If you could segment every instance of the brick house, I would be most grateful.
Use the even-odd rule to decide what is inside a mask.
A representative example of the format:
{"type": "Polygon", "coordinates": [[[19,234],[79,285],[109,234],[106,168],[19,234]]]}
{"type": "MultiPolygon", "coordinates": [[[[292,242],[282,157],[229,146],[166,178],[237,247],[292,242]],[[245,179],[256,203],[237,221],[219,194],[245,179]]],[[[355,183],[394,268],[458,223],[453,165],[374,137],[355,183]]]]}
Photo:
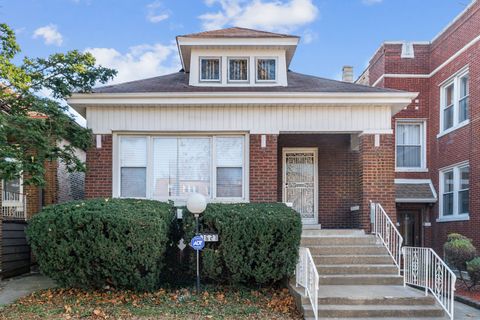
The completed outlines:
{"type": "Polygon", "coordinates": [[[418,97],[405,109],[393,116],[392,127],[395,132],[396,167],[395,171],[396,201],[398,224],[407,245],[434,247],[437,252],[442,253],[442,247],[448,233],[459,232],[473,239],[476,246],[480,247],[480,197],[480,128],[479,124],[480,110],[480,2],[474,0],[468,7],[431,41],[417,42],[384,42],[374,54],[367,68],[356,82],[379,88],[390,88],[420,93],[418,97]]]}
{"type": "MultiPolygon", "coordinates": [[[[46,205],[84,198],[84,173],[76,172],[69,172],[63,163],[60,161],[45,162],[46,171],[45,176],[46,184],[43,188],[35,186],[23,185],[23,179],[17,179],[9,181],[0,180],[0,206],[1,210],[0,229],[0,277],[9,277],[30,271],[30,250],[27,244],[24,231],[29,219],[46,205]]],[[[77,150],[77,157],[85,162],[85,152],[81,150],[77,150]]]]}
{"type": "Polygon", "coordinates": [[[391,116],[405,108],[418,94],[396,90],[366,86],[344,81],[335,81],[297,73],[288,69],[300,39],[295,36],[238,28],[230,28],[176,37],[183,69],[173,74],[98,88],[87,94],[74,94],[67,102],[85,117],[95,136],[95,146],[87,152],[86,197],[133,197],[175,201],[182,205],[191,192],[203,193],[211,201],[234,202],[283,202],[291,204],[302,216],[304,224],[320,225],[324,228],[370,228],[369,200],[381,202],[395,220],[394,154],[391,116]]]}

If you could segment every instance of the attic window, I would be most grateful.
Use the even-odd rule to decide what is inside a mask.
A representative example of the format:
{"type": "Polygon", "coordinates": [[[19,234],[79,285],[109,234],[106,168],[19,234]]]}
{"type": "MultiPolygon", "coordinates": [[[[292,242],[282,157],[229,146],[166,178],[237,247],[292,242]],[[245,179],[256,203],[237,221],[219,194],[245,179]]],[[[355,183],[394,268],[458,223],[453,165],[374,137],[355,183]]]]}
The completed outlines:
{"type": "Polygon", "coordinates": [[[228,63],[228,80],[232,82],[247,82],[248,80],[248,59],[246,58],[229,58],[228,63]]]}
{"type": "Polygon", "coordinates": [[[276,81],[276,59],[270,58],[261,58],[257,59],[257,81],[261,82],[266,81],[276,81]]]}
{"type": "Polygon", "coordinates": [[[200,66],[201,70],[200,75],[200,81],[220,81],[220,58],[201,58],[200,61],[200,66]]]}

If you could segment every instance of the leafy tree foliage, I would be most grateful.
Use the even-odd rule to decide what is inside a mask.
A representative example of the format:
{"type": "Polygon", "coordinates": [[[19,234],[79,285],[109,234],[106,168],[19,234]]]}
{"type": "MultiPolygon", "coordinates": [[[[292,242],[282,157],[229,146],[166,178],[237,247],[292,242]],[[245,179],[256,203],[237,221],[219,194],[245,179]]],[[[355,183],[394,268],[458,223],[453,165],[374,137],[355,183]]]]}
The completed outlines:
{"type": "Polygon", "coordinates": [[[16,41],[15,34],[7,24],[0,24],[0,179],[10,180],[24,175],[24,184],[44,185],[45,161],[62,160],[70,171],[85,171],[85,164],[75,156],[75,148],[86,149],[92,142],[90,130],[83,128],[76,123],[63,100],[67,98],[74,92],[89,92],[95,84],[107,82],[116,75],[116,71],[95,64],[95,58],[89,53],[83,53],[76,50],[53,54],[46,58],[24,58],[18,66],[14,61],[21,49],[16,41]],[[40,95],[48,91],[53,98],[45,98],[40,95]],[[66,139],[70,144],[62,146],[58,143],[66,139]]]}

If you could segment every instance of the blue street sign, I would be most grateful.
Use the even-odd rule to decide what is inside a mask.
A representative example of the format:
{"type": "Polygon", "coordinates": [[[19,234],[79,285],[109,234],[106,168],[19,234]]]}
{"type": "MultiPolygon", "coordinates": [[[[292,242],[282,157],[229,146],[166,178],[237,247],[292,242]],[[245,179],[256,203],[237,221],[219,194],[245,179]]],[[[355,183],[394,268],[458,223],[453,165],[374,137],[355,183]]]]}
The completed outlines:
{"type": "Polygon", "coordinates": [[[190,245],[194,250],[199,251],[203,249],[205,245],[205,243],[204,239],[200,236],[196,236],[191,239],[190,245]]]}

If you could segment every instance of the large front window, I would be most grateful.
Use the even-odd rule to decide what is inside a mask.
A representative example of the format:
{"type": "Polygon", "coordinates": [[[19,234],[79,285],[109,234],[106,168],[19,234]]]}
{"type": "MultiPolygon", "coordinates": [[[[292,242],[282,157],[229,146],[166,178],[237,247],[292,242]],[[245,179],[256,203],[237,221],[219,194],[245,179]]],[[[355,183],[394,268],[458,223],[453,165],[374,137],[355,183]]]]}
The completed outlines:
{"type": "Polygon", "coordinates": [[[469,118],[469,76],[468,72],[461,72],[450,80],[444,85],[441,88],[441,132],[448,132],[466,123],[469,118]]]}
{"type": "Polygon", "coordinates": [[[468,164],[462,164],[464,165],[459,165],[445,169],[440,172],[440,189],[441,193],[440,204],[440,220],[455,220],[467,218],[469,214],[469,192],[470,172],[470,168],[468,164]]]}
{"type": "Polygon", "coordinates": [[[241,199],[245,198],[244,186],[245,176],[244,162],[245,151],[244,136],[119,136],[120,157],[119,192],[120,197],[129,197],[150,198],[159,200],[176,199],[186,199],[190,193],[200,193],[211,199],[218,198],[224,198],[241,199]]]}
{"type": "Polygon", "coordinates": [[[426,165],[425,162],[425,150],[424,127],[424,122],[410,122],[398,121],[396,128],[396,167],[400,170],[414,170],[425,169],[426,165]]]}

